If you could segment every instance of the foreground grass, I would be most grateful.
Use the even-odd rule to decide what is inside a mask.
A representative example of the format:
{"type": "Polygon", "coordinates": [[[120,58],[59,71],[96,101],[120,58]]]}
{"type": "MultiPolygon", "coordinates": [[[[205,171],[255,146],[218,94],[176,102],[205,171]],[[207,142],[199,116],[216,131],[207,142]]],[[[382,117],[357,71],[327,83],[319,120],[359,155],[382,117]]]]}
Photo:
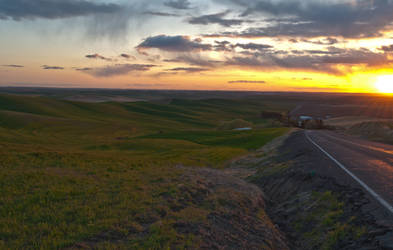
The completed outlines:
{"type": "Polygon", "coordinates": [[[206,210],[177,210],[167,197],[180,192],[179,187],[184,169],[176,166],[223,168],[228,160],[258,148],[274,138],[287,132],[286,128],[262,128],[251,131],[216,131],[219,122],[240,118],[259,124],[269,124],[257,117],[264,102],[256,101],[211,100],[199,101],[174,100],[171,104],[135,103],[114,103],[90,104],[61,101],[51,99],[8,96],[0,96],[0,248],[19,249],[39,248],[50,249],[70,247],[90,243],[103,248],[123,247],[148,248],[161,248],[170,246],[185,247],[195,244],[193,235],[179,233],[170,226],[175,222],[206,218],[206,210]]]}

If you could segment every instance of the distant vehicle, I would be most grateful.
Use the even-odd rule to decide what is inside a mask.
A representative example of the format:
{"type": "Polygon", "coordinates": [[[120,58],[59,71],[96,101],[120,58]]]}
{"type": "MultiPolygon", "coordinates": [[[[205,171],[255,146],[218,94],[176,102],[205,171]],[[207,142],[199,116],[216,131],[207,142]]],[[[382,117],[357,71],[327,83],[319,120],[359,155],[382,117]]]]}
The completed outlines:
{"type": "Polygon", "coordinates": [[[319,118],[317,118],[310,116],[302,115],[300,116],[299,116],[291,118],[292,122],[291,123],[296,126],[301,128],[310,129],[320,129],[324,128],[324,126],[323,119],[319,118]]]}
{"type": "Polygon", "coordinates": [[[313,117],[309,116],[299,116],[297,120],[298,124],[299,127],[303,127],[304,128],[306,123],[313,120],[313,117]]]}

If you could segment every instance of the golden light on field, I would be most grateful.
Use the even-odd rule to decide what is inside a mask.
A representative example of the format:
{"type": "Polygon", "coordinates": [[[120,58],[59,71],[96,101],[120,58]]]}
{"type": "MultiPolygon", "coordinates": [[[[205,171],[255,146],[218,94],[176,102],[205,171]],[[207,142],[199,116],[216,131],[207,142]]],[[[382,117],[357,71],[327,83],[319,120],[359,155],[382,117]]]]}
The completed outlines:
{"type": "Polygon", "coordinates": [[[393,93],[393,75],[384,75],[378,77],[375,83],[375,87],[377,88],[379,92],[384,93],[393,93]]]}

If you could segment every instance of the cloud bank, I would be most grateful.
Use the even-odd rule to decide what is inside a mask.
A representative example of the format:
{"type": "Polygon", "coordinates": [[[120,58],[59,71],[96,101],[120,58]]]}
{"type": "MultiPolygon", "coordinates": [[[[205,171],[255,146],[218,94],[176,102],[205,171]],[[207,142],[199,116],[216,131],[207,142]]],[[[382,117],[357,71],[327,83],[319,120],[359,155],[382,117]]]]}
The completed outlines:
{"type": "Polygon", "coordinates": [[[75,70],[80,71],[81,71],[91,75],[95,77],[110,77],[129,74],[131,72],[141,72],[148,71],[152,68],[156,66],[157,65],[143,64],[116,64],[98,68],[78,68],[75,70]]]}
{"type": "Polygon", "coordinates": [[[218,24],[225,27],[229,27],[237,25],[240,25],[248,21],[241,19],[225,19],[224,17],[231,12],[227,11],[219,13],[215,14],[205,15],[197,17],[190,18],[188,22],[191,24],[207,25],[212,24],[218,24]]]}
{"type": "Polygon", "coordinates": [[[45,65],[41,66],[42,69],[47,70],[63,70],[66,68],[59,66],[52,66],[45,65]]]}
{"type": "Polygon", "coordinates": [[[108,61],[112,61],[112,59],[105,57],[96,53],[97,54],[90,54],[85,56],[86,58],[91,59],[98,59],[108,61]]]}
{"type": "Polygon", "coordinates": [[[10,64],[8,65],[2,65],[3,67],[16,68],[21,68],[25,67],[22,65],[10,64]]]}
{"type": "Polygon", "coordinates": [[[67,18],[85,16],[97,14],[106,14],[118,12],[121,10],[121,6],[113,3],[106,4],[104,3],[98,3],[94,1],[80,0],[0,0],[0,19],[12,19],[18,21],[25,19],[34,19],[38,18],[51,19],[67,18]]]}
{"type": "Polygon", "coordinates": [[[186,52],[195,51],[210,50],[212,45],[207,44],[203,44],[200,39],[191,40],[188,36],[174,36],[160,35],[146,38],[142,43],[137,46],[138,51],[142,51],[155,48],[165,51],[178,52],[186,52]]]}
{"type": "Polygon", "coordinates": [[[278,0],[217,0],[219,3],[232,4],[243,10],[242,17],[255,17],[262,16],[268,21],[268,25],[258,26],[248,28],[242,31],[228,31],[215,34],[217,36],[250,37],[277,37],[281,36],[294,37],[299,37],[340,36],[348,38],[354,38],[377,37],[392,24],[393,18],[393,2],[389,0],[378,0],[370,1],[366,0],[342,1],[336,1],[328,0],[324,1],[278,0]]]}
{"type": "Polygon", "coordinates": [[[171,0],[173,1],[168,1],[164,3],[165,6],[170,7],[176,9],[184,10],[192,8],[191,7],[191,3],[187,0],[171,0]]]}

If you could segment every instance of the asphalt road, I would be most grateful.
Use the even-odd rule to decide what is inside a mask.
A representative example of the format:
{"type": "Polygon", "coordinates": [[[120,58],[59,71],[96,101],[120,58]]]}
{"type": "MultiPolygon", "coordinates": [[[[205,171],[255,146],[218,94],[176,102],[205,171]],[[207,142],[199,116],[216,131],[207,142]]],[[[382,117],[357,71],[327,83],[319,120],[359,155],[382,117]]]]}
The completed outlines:
{"type": "Polygon", "coordinates": [[[319,150],[333,162],[340,169],[345,171],[339,171],[340,174],[347,175],[354,180],[388,211],[393,208],[393,146],[361,139],[329,131],[305,131],[305,135],[314,145],[319,150]]]}

